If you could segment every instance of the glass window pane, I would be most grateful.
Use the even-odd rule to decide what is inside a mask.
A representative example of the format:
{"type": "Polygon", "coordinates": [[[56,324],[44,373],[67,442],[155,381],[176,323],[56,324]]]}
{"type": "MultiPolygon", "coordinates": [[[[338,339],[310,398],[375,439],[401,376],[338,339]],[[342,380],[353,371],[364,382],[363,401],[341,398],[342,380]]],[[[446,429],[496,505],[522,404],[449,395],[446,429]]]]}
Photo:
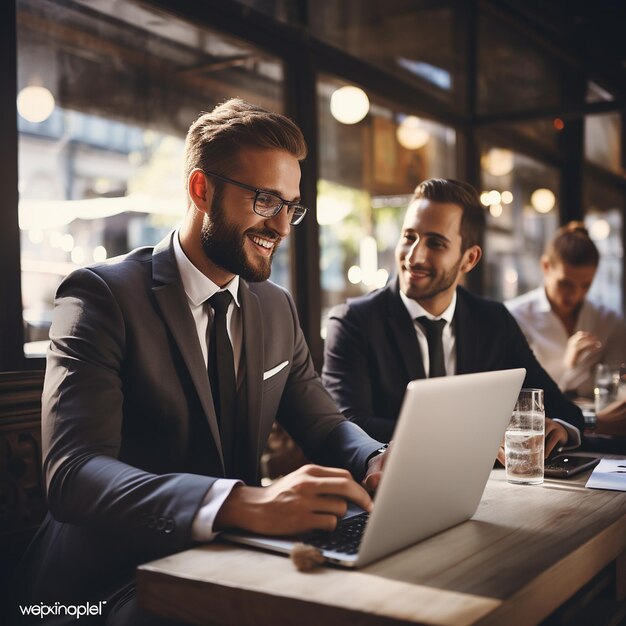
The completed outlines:
{"type": "Polygon", "coordinates": [[[364,60],[459,108],[463,106],[465,99],[466,54],[464,32],[461,22],[462,12],[459,7],[460,2],[450,1],[433,2],[421,0],[389,0],[382,2],[375,0],[324,0],[324,2],[309,2],[309,24],[313,36],[360,59],[364,60]]]}
{"type": "Polygon", "coordinates": [[[553,151],[559,150],[559,135],[569,121],[558,118],[553,119],[546,119],[536,120],[529,122],[508,122],[504,124],[494,124],[489,126],[491,136],[496,137],[510,136],[514,133],[518,134],[524,139],[529,139],[534,143],[538,144],[553,151]]]}
{"type": "MultiPolygon", "coordinates": [[[[178,224],[186,208],[182,170],[183,141],[189,125],[202,112],[235,95],[280,112],[283,100],[283,68],[280,62],[248,44],[151,9],[139,2],[35,0],[18,0],[18,98],[20,222],[22,253],[22,287],[27,354],[40,354],[45,345],[30,343],[47,339],[54,293],[61,278],[77,267],[122,254],[135,247],[154,244],[178,224]]],[[[272,278],[285,285],[289,282],[289,253],[287,244],[277,253],[272,278]]]]}
{"type": "Polygon", "coordinates": [[[486,295],[499,300],[505,300],[537,287],[542,280],[539,262],[547,242],[558,226],[558,190],[560,186],[560,176],[558,170],[524,155],[498,146],[485,145],[481,159],[481,202],[488,208],[487,229],[484,260],[486,295]]]}
{"type": "Polygon", "coordinates": [[[295,2],[292,0],[235,0],[240,4],[244,5],[269,16],[281,22],[293,24],[299,24],[301,20],[299,9],[300,2],[295,2]]]}
{"type": "MultiPolygon", "coordinates": [[[[322,305],[322,324],[323,328],[329,308],[351,296],[359,295],[381,286],[395,273],[394,249],[398,239],[404,214],[415,186],[424,179],[436,176],[455,177],[455,132],[450,128],[418,117],[369,92],[369,107],[361,121],[349,124],[340,121],[342,109],[337,103],[338,90],[346,85],[326,75],[318,81],[319,147],[320,174],[316,212],[320,230],[322,305]]],[[[356,108],[349,100],[347,111],[352,113],[356,108]]]]}
{"type": "Polygon", "coordinates": [[[510,24],[500,21],[481,11],[479,16],[478,39],[478,73],[477,106],[478,112],[482,114],[499,113],[556,107],[560,104],[561,68],[554,59],[545,52],[532,46],[527,37],[513,29],[510,24]]]}
{"type": "Polygon", "coordinates": [[[626,209],[626,198],[624,193],[610,187],[601,181],[596,181],[592,176],[585,176],[583,188],[583,200],[585,211],[585,222],[601,256],[600,263],[588,297],[595,302],[600,303],[619,312],[623,310],[622,276],[623,270],[623,216],[626,209]]]}
{"type": "Polygon", "coordinates": [[[621,166],[621,155],[622,117],[620,113],[609,113],[598,115],[589,115],[585,117],[585,159],[617,174],[624,172],[621,166]]]}

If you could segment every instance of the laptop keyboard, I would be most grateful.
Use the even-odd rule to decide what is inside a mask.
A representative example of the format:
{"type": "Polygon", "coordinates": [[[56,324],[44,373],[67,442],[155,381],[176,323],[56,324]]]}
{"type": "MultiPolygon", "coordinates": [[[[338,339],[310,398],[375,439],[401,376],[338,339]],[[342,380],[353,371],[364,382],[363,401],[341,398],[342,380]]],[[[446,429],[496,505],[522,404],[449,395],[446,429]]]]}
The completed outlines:
{"type": "Polygon", "coordinates": [[[340,521],[334,531],[330,532],[317,531],[306,534],[303,538],[304,542],[321,549],[352,555],[357,553],[369,515],[366,511],[354,516],[340,521]]]}

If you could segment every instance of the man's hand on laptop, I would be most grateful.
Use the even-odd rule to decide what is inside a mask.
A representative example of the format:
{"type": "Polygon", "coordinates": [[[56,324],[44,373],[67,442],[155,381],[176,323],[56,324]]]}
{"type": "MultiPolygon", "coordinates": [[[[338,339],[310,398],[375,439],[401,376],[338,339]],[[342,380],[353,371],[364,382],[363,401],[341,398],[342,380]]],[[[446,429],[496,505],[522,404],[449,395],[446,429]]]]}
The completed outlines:
{"type": "Polygon", "coordinates": [[[373,504],[368,492],[355,481],[347,470],[309,464],[275,481],[268,487],[252,487],[244,485],[236,485],[224,502],[215,518],[214,531],[235,528],[266,535],[289,535],[316,529],[333,531],[338,521],[347,511],[347,499],[370,512],[373,504]]]}
{"type": "Polygon", "coordinates": [[[392,443],[391,441],[385,450],[381,453],[374,456],[369,460],[366,475],[362,483],[367,490],[371,493],[375,492],[382,477],[383,469],[391,449],[392,443]]]}
{"type": "MultiPolygon", "coordinates": [[[[566,444],[569,437],[566,429],[560,424],[547,417],[545,419],[545,433],[544,456],[546,458],[556,449],[566,444]]],[[[503,465],[505,465],[505,456],[504,443],[500,447],[497,457],[498,461],[503,465]]]]}

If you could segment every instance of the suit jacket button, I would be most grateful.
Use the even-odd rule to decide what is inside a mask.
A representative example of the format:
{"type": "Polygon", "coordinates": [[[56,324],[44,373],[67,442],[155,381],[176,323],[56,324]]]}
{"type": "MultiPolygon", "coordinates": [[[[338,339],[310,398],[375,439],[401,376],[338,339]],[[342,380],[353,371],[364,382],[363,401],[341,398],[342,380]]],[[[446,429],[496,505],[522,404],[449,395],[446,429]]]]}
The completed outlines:
{"type": "Polygon", "coordinates": [[[152,529],[155,527],[156,523],[156,518],[154,515],[150,515],[148,518],[148,525],[147,523],[148,528],[152,529]]]}
{"type": "Polygon", "coordinates": [[[161,517],[158,520],[156,527],[157,530],[160,531],[164,530],[166,522],[165,518],[161,517]]]}
{"type": "Polygon", "coordinates": [[[173,532],[175,527],[175,523],[173,519],[168,519],[166,522],[165,529],[164,527],[164,532],[168,534],[173,532]]]}

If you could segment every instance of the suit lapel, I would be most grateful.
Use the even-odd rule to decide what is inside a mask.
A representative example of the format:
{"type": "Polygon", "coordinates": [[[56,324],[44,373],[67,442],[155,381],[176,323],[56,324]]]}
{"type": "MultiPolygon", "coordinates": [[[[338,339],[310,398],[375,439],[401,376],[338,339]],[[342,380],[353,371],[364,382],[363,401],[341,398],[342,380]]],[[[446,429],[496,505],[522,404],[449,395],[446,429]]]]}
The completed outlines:
{"type": "Polygon", "coordinates": [[[473,324],[471,318],[471,313],[466,302],[463,289],[457,287],[457,302],[453,322],[454,326],[456,349],[456,374],[464,374],[476,371],[472,366],[475,361],[472,357],[476,354],[478,340],[476,331],[477,325],[473,324]]]}
{"type": "Polygon", "coordinates": [[[389,327],[397,350],[410,380],[426,378],[421,354],[413,322],[399,295],[399,283],[397,278],[396,281],[387,286],[387,302],[389,315],[387,323],[389,327]]]}
{"type": "Polygon", "coordinates": [[[216,444],[222,466],[224,468],[221,441],[205,363],[203,358],[193,317],[189,308],[186,304],[186,296],[178,270],[172,246],[172,234],[157,245],[153,252],[153,279],[155,284],[153,291],[166,323],[176,342],[197,392],[208,421],[209,427],[216,444]]]}
{"type": "Polygon", "coordinates": [[[239,294],[240,298],[243,318],[243,341],[246,371],[246,384],[248,399],[248,427],[249,457],[256,463],[261,453],[259,440],[261,420],[262,392],[263,388],[264,348],[264,339],[261,308],[257,296],[251,292],[248,286],[244,281],[240,280],[239,294]]]}

